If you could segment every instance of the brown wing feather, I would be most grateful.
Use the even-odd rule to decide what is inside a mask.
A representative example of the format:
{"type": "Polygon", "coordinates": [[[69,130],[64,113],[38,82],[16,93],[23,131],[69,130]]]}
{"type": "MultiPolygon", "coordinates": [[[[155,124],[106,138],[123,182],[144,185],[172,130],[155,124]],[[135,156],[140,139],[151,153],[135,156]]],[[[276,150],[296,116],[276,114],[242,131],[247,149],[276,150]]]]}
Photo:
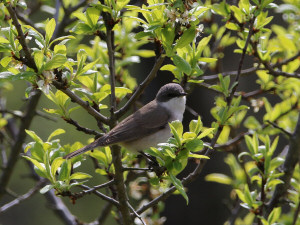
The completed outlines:
{"type": "Polygon", "coordinates": [[[161,106],[160,107],[154,99],[153,101],[149,103],[125,119],[121,122],[106,135],[105,134],[106,138],[102,139],[105,143],[105,145],[109,145],[125,141],[133,141],[140,138],[147,136],[154,133],[159,130],[163,127],[167,125],[169,117],[169,114],[167,110],[161,106]],[[146,106],[148,108],[145,110],[146,106]],[[135,131],[138,130],[138,132],[135,131]]]}
{"type": "Polygon", "coordinates": [[[99,146],[104,146],[118,143],[123,142],[129,142],[146,136],[154,133],[159,130],[163,127],[167,125],[169,119],[169,115],[168,111],[164,108],[158,105],[156,101],[154,100],[136,112],[125,119],[121,122],[107,134],[99,138],[92,143],[84,147],[69,154],[64,157],[65,159],[69,159],[85,152],[93,149],[99,146]],[[144,108],[147,107],[147,109],[144,108]],[[138,130],[138,132],[135,131],[138,130]]]}

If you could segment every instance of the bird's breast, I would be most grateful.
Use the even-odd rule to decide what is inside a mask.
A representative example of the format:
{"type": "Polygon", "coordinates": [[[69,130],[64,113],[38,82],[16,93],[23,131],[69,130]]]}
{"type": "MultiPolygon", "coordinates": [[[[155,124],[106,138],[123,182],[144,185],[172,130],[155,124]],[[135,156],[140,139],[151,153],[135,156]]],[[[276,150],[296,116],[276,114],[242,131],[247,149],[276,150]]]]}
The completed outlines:
{"type": "Polygon", "coordinates": [[[185,110],[186,98],[185,96],[181,97],[174,98],[166,102],[159,103],[166,109],[167,109],[170,114],[170,117],[169,122],[171,122],[177,120],[182,121],[183,117],[183,114],[185,110]]]}

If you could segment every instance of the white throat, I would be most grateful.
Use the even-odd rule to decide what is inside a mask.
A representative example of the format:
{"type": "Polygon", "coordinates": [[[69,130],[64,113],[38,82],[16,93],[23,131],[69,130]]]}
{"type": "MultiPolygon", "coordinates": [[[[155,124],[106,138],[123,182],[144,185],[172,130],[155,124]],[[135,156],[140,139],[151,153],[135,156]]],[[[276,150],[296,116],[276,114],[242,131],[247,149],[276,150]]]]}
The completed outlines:
{"type": "Polygon", "coordinates": [[[182,121],[183,117],[183,114],[185,110],[186,98],[185,96],[181,96],[183,97],[179,97],[173,98],[168,101],[164,102],[160,102],[161,106],[162,106],[168,110],[171,115],[169,122],[177,120],[182,121]]]}

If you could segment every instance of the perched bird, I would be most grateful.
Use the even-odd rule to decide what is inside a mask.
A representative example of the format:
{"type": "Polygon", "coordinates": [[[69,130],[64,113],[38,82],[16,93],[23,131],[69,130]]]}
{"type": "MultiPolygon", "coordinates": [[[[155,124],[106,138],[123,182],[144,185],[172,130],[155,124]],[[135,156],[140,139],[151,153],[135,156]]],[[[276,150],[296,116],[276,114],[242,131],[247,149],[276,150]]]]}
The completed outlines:
{"type": "Polygon", "coordinates": [[[67,155],[63,158],[69,159],[99,146],[106,146],[115,144],[119,144],[129,150],[136,151],[144,150],[150,147],[154,147],[159,143],[166,142],[171,136],[170,128],[168,123],[177,120],[182,121],[186,102],[186,94],[183,88],[179,84],[173,83],[162,86],[157,94],[155,99],[138,110],[118,124],[110,131],[90,144],[67,155]]]}

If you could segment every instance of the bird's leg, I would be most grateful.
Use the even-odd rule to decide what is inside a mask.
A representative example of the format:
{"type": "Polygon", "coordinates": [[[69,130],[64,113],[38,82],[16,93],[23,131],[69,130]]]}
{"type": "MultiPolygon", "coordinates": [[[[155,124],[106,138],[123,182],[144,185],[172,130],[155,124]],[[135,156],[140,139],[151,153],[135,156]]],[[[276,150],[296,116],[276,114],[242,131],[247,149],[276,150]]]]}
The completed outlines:
{"type": "Polygon", "coordinates": [[[151,171],[155,172],[158,177],[160,177],[166,170],[166,168],[162,166],[160,166],[155,157],[152,156],[141,151],[139,153],[145,158],[149,166],[149,169],[151,169],[151,171]]]}

